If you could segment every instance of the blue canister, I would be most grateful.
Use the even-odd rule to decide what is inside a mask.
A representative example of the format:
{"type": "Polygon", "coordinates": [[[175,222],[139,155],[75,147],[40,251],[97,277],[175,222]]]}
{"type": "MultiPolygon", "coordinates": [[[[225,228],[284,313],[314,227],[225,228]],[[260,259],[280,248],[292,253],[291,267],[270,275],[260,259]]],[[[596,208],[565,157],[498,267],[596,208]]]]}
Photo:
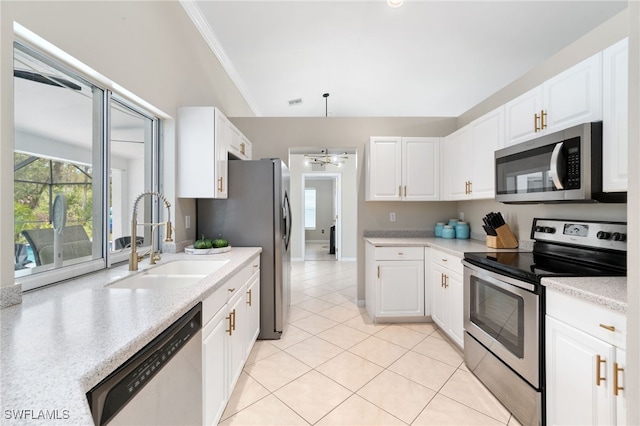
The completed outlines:
{"type": "Polygon", "coordinates": [[[435,236],[438,237],[442,237],[442,232],[445,225],[443,222],[437,222],[435,228],[435,236]]]}
{"type": "Polygon", "coordinates": [[[442,238],[448,239],[452,239],[455,238],[456,235],[455,230],[452,225],[445,225],[442,231],[442,238]]]}
{"type": "Polygon", "coordinates": [[[457,224],[459,220],[457,219],[449,219],[448,225],[451,225],[453,228],[457,224]]]}
{"type": "Polygon", "coordinates": [[[470,228],[467,222],[463,222],[459,221],[455,226],[455,228],[456,238],[461,239],[469,239],[470,237],[470,228]]]}

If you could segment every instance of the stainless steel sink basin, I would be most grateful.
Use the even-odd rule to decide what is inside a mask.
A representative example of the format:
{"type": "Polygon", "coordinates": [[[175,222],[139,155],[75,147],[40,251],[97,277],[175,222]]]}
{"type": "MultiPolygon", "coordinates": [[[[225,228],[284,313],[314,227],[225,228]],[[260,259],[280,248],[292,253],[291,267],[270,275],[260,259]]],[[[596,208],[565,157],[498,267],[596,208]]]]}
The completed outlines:
{"type": "Polygon", "coordinates": [[[107,288],[116,289],[157,289],[186,288],[198,283],[201,279],[217,270],[226,264],[229,260],[209,260],[205,261],[189,260],[180,260],[166,263],[120,280],[108,285],[107,288]]]}
{"type": "Polygon", "coordinates": [[[207,275],[214,272],[226,264],[229,260],[207,260],[203,261],[193,260],[177,260],[179,261],[174,261],[157,266],[148,270],[148,274],[161,275],[207,275]]]}

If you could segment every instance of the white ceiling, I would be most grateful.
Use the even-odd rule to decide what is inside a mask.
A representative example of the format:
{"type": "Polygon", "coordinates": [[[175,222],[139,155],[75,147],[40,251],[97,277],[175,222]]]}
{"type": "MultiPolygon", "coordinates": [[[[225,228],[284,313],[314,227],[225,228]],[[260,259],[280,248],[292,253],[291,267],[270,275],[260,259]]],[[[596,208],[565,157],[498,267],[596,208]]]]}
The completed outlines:
{"type": "Polygon", "coordinates": [[[626,7],[626,1],[455,1],[431,1],[409,0],[399,9],[391,9],[384,0],[320,1],[258,1],[180,0],[258,117],[325,116],[325,103],[322,93],[328,92],[328,116],[459,116],[626,7]],[[301,104],[289,106],[288,100],[303,99],[301,104]]]}

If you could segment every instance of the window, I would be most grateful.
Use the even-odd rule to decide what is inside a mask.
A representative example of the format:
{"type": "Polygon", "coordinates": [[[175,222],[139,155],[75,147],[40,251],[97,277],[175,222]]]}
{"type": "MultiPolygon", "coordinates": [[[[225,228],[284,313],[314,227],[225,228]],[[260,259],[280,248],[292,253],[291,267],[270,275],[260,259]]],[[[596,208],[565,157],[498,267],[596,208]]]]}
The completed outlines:
{"type": "MultiPolygon", "coordinates": [[[[131,204],[136,196],[144,190],[158,190],[158,139],[160,120],[142,108],[122,98],[43,53],[16,42],[14,46],[14,225],[15,277],[25,290],[37,287],[110,266],[111,263],[127,259],[127,237],[130,232],[131,204]]],[[[140,221],[149,222],[158,212],[151,199],[146,198],[139,208],[140,221]]],[[[150,234],[140,234],[146,245],[151,241],[150,234]]]]}
{"type": "Polygon", "coordinates": [[[305,196],[304,200],[305,210],[304,218],[305,222],[305,230],[315,230],[316,226],[316,188],[305,188],[304,192],[305,196]]]}

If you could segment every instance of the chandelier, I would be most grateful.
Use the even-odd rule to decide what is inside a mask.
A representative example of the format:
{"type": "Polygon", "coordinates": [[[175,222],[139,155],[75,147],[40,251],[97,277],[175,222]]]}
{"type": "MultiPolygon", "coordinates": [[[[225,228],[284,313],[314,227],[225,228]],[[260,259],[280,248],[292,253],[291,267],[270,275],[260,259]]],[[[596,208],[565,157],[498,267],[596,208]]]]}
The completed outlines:
{"type": "Polygon", "coordinates": [[[307,164],[324,166],[329,165],[339,166],[345,162],[348,158],[348,157],[346,152],[336,153],[329,153],[327,149],[322,149],[320,154],[305,154],[304,156],[307,164]]]}

